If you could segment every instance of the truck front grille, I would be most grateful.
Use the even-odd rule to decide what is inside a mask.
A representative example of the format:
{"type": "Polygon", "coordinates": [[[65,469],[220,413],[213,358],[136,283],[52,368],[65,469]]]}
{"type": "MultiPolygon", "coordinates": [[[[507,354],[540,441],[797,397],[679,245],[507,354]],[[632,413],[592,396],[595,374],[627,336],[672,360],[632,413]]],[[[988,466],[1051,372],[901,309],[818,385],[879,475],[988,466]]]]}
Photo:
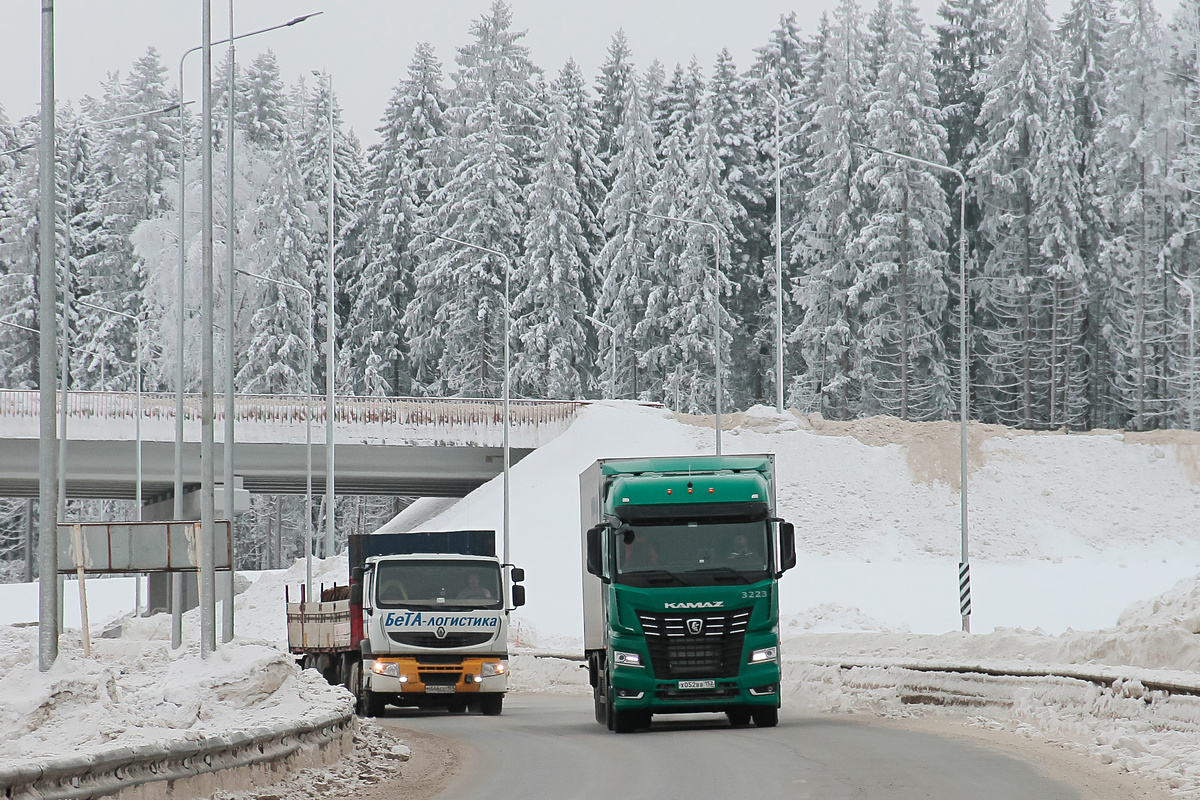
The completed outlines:
{"type": "Polygon", "coordinates": [[[716,678],[736,677],[740,667],[744,639],[752,609],[742,609],[719,612],[669,613],[638,612],[638,618],[646,637],[652,672],[657,679],[675,679],[701,677],[716,678]]]}
{"type": "Polygon", "coordinates": [[[482,645],[491,640],[494,634],[490,632],[464,632],[446,633],[444,637],[440,639],[432,632],[400,632],[388,631],[389,638],[402,645],[427,648],[455,648],[482,645]]]}

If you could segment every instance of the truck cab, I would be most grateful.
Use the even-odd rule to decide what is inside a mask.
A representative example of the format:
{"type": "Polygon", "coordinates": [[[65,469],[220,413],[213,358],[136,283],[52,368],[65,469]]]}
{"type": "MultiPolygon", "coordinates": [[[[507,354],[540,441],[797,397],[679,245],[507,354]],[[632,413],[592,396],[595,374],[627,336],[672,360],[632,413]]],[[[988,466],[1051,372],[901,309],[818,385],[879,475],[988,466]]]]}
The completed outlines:
{"type": "Polygon", "coordinates": [[[794,528],[774,516],[774,473],[772,456],[612,459],[600,462],[581,475],[584,565],[585,653],[594,692],[596,720],[621,733],[648,726],[653,714],[724,711],[733,725],[774,726],[778,720],[780,672],[778,578],[795,563],[794,528]]]}
{"type": "Polygon", "coordinates": [[[500,562],[491,556],[431,554],[377,556],[366,559],[362,575],[363,655],[365,689],[374,704],[387,701],[397,705],[444,706],[456,711],[476,706],[485,714],[498,713],[507,687],[508,667],[507,634],[508,626],[500,562]]]}

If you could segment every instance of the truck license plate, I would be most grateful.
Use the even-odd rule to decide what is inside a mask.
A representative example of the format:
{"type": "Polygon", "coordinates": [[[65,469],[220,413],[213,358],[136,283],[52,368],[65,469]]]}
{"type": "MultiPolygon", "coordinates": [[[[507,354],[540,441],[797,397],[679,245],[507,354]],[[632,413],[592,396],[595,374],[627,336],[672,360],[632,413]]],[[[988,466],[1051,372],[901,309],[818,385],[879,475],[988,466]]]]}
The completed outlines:
{"type": "Polygon", "coordinates": [[[715,680],[680,680],[678,683],[678,689],[682,690],[709,689],[715,689],[716,684],[715,680]]]}
{"type": "Polygon", "coordinates": [[[451,694],[455,692],[455,685],[426,685],[425,689],[426,693],[444,693],[451,694]]]}

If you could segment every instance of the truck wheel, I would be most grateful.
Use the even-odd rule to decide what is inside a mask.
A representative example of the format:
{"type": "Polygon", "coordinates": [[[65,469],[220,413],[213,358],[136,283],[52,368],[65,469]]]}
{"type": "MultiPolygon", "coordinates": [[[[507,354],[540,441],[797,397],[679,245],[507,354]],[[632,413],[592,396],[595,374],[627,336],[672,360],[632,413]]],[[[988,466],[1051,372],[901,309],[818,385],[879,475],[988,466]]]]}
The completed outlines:
{"type": "Polygon", "coordinates": [[[643,716],[640,712],[633,710],[615,710],[614,708],[612,730],[616,733],[632,733],[638,728],[643,716]]]}
{"type": "Polygon", "coordinates": [[[344,686],[355,698],[355,712],[359,715],[365,715],[366,711],[364,699],[361,684],[361,669],[356,661],[348,664],[345,673],[345,681],[344,686]]]}
{"type": "Polygon", "coordinates": [[[758,727],[763,728],[775,727],[778,723],[778,708],[771,707],[752,710],[753,723],[758,727]]]}
{"type": "Polygon", "coordinates": [[[596,722],[602,724],[607,724],[607,706],[605,697],[602,693],[600,687],[596,686],[593,690],[594,698],[594,713],[596,722]]]}
{"type": "Polygon", "coordinates": [[[385,714],[386,701],[384,695],[367,690],[364,693],[364,700],[363,702],[365,715],[369,717],[383,717],[385,714]]]}
{"type": "Polygon", "coordinates": [[[503,700],[503,694],[496,693],[494,694],[487,694],[482,697],[481,709],[483,716],[494,716],[502,714],[503,700]]]}
{"type": "Polygon", "coordinates": [[[752,715],[751,711],[747,709],[733,709],[725,712],[732,727],[737,728],[747,727],[751,723],[752,715]]]}

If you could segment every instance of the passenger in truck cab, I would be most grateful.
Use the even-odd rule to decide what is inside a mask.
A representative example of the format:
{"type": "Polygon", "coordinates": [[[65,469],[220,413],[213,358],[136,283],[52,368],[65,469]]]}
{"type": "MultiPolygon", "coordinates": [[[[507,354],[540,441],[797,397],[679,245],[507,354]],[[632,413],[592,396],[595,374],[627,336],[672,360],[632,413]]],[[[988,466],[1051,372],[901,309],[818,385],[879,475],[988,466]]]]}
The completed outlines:
{"type": "Polygon", "coordinates": [[[457,599],[481,599],[492,600],[494,599],[490,590],[480,584],[480,579],[478,573],[471,571],[468,575],[468,583],[457,595],[457,599]]]}

